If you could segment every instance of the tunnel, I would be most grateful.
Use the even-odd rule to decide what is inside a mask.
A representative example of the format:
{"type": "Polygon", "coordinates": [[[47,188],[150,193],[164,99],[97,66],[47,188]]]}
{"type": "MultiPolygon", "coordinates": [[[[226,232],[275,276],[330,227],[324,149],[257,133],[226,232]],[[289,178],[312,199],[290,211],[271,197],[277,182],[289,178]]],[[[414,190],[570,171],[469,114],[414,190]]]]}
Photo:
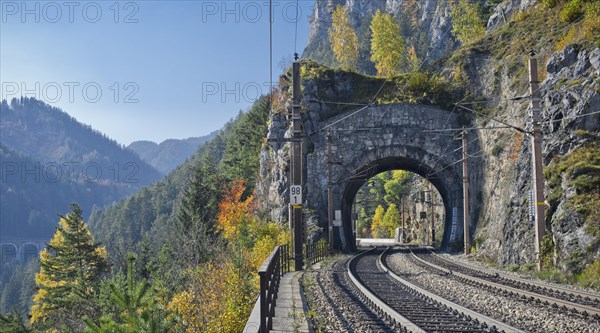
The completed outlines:
{"type": "MultiPolygon", "coordinates": [[[[397,170],[405,170],[416,174],[422,177],[431,183],[441,195],[444,206],[445,214],[442,248],[447,248],[452,233],[453,207],[456,207],[456,193],[452,193],[448,183],[433,170],[415,160],[403,157],[388,157],[363,166],[356,170],[356,174],[354,175],[346,182],[341,199],[341,203],[343,230],[344,236],[350,246],[346,249],[352,251],[356,250],[356,236],[353,231],[352,222],[352,208],[354,204],[354,200],[361,187],[371,178],[382,172],[397,170]]],[[[456,211],[454,217],[456,221],[456,211]]]]}

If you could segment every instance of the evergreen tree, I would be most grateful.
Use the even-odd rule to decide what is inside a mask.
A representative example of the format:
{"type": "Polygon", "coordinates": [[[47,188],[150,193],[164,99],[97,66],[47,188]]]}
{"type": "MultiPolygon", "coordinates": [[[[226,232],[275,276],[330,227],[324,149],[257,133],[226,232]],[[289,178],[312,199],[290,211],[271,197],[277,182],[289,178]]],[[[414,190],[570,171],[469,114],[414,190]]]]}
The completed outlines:
{"type": "Polygon", "coordinates": [[[19,296],[21,286],[21,282],[23,279],[23,273],[21,267],[17,267],[14,272],[12,276],[4,286],[0,295],[0,313],[7,313],[11,311],[15,307],[19,304],[19,296]]]}
{"type": "Polygon", "coordinates": [[[365,208],[361,207],[358,212],[357,225],[357,237],[362,237],[364,238],[369,236],[370,234],[370,227],[371,221],[369,217],[366,212],[365,208]]]}
{"type": "Polygon", "coordinates": [[[81,210],[77,204],[73,204],[71,212],[65,216],[61,216],[56,232],[48,245],[40,254],[40,271],[36,275],[36,283],[38,291],[34,298],[34,304],[31,310],[31,323],[36,327],[50,331],[70,332],[79,331],[83,328],[82,316],[95,317],[99,311],[96,303],[97,286],[101,277],[108,269],[108,256],[105,248],[94,243],[93,237],[84,223],[81,210]]]}
{"type": "Polygon", "coordinates": [[[134,282],[134,274],[133,270],[134,266],[135,255],[129,253],[127,260],[127,284],[122,288],[113,282],[109,286],[111,291],[110,300],[116,310],[117,314],[118,320],[113,319],[113,314],[107,314],[101,317],[98,323],[96,323],[88,317],[83,318],[87,327],[83,332],[94,333],[110,333],[114,332],[131,333],[158,333],[177,332],[177,317],[164,309],[157,300],[157,297],[150,283],[145,279],[134,282]]]}
{"type": "Polygon", "coordinates": [[[400,33],[400,27],[398,23],[391,14],[377,11],[371,23],[371,30],[372,34],[371,45],[371,60],[374,61],[379,75],[390,76],[398,73],[403,64],[404,56],[406,47],[403,39],[400,33]]]}
{"type": "Polygon", "coordinates": [[[193,266],[203,263],[209,258],[214,248],[212,240],[215,233],[215,224],[219,209],[219,203],[223,194],[224,182],[210,159],[207,155],[203,161],[196,169],[190,179],[189,185],[182,195],[176,218],[175,228],[171,242],[176,257],[193,266]]]}
{"type": "Polygon", "coordinates": [[[356,70],[356,64],[358,59],[359,51],[358,37],[353,27],[349,21],[349,15],[347,7],[341,6],[337,6],[332,15],[332,25],[329,30],[329,41],[334,54],[342,69],[349,70],[356,70]]]}
{"type": "Polygon", "coordinates": [[[268,120],[270,112],[270,96],[261,96],[252,106],[249,111],[238,116],[238,120],[229,134],[226,139],[226,145],[223,151],[223,155],[218,166],[222,172],[225,179],[232,181],[236,179],[244,179],[248,185],[253,185],[247,187],[245,194],[247,198],[254,190],[253,186],[257,181],[258,173],[260,162],[259,158],[261,149],[268,130],[268,120]]]}
{"type": "Polygon", "coordinates": [[[13,314],[4,315],[0,313],[0,333],[28,333],[33,331],[25,325],[17,311],[14,311],[13,314]]]}

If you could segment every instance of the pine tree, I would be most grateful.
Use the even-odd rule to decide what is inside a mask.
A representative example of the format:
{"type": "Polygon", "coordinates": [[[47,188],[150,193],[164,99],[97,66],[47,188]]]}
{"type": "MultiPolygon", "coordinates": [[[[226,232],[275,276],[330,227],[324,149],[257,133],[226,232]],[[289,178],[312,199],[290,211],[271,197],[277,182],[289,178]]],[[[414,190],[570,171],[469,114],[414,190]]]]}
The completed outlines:
{"type": "Polygon", "coordinates": [[[398,73],[403,64],[406,45],[400,33],[400,27],[398,23],[391,14],[381,12],[377,11],[371,23],[371,30],[372,34],[371,45],[371,60],[374,61],[379,75],[390,76],[398,73]]]}
{"type": "Polygon", "coordinates": [[[113,314],[107,314],[101,317],[98,323],[96,323],[88,317],[83,318],[87,326],[84,332],[93,333],[110,333],[114,332],[133,333],[140,333],[144,332],[153,333],[164,333],[181,331],[177,327],[177,317],[170,312],[165,310],[157,301],[157,297],[150,283],[145,278],[134,282],[134,269],[135,254],[129,253],[127,259],[127,284],[122,288],[112,282],[109,286],[111,291],[110,300],[117,311],[118,315],[118,320],[113,319],[113,314]]]}
{"type": "Polygon", "coordinates": [[[17,311],[13,311],[13,313],[4,315],[0,312],[0,333],[26,333],[33,332],[32,330],[25,326],[21,318],[21,317],[17,311]]]}
{"type": "Polygon", "coordinates": [[[349,16],[348,9],[343,6],[337,6],[332,15],[332,25],[329,30],[329,41],[334,54],[342,69],[349,70],[355,70],[359,52],[358,36],[349,21],[349,16]]]}
{"type": "Polygon", "coordinates": [[[212,239],[215,233],[215,226],[219,208],[219,202],[222,196],[223,188],[223,182],[210,158],[205,156],[204,160],[191,177],[189,186],[182,195],[180,205],[177,210],[175,228],[171,242],[176,257],[193,266],[203,263],[210,258],[210,253],[213,248],[212,239]]]}
{"type": "Polygon", "coordinates": [[[36,283],[38,291],[34,298],[34,304],[31,310],[31,323],[36,327],[53,331],[69,332],[74,331],[80,331],[83,327],[82,316],[96,317],[99,310],[95,301],[98,283],[103,274],[108,271],[109,264],[106,249],[93,242],[93,237],[84,223],[81,210],[77,204],[73,204],[71,212],[65,216],[61,216],[56,232],[48,245],[40,254],[40,271],[36,275],[36,283]]]}

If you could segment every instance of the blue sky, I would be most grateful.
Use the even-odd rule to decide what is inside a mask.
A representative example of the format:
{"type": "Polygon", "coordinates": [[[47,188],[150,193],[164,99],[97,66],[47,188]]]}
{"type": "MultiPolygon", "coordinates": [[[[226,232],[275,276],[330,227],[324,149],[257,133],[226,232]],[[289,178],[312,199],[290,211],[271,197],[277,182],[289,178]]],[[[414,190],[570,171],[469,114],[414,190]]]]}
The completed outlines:
{"type": "MultiPolygon", "coordinates": [[[[269,36],[268,1],[68,1],[64,2],[26,1],[2,1],[0,16],[0,77],[3,99],[23,95],[35,97],[60,108],[76,118],[123,144],[142,139],[159,142],[166,139],[205,135],[219,128],[241,110],[246,110],[260,93],[267,93],[269,80],[269,36]]],[[[275,82],[284,62],[292,58],[295,46],[296,1],[273,1],[273,74],[275,82]]],[[[309,29],[308,18],[312,13],[313,0],[300,0],[296,49],[300,54],[306,44],[309,29]]]]}

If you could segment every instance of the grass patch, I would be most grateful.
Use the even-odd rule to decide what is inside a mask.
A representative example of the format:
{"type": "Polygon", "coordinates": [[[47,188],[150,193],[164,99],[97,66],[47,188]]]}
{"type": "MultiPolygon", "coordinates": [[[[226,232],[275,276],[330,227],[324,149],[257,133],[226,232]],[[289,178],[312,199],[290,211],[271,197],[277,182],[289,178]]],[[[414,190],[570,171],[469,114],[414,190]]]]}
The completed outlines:
{"type": "Polygon", "coordinates": [[[505,269],[512,272],[516,272],[520,270],[520,265],[518,264],[510,264],[506,266],[505,269]]]}
{"type": "Polygon", "coordinates": [[[591,288],[591,289],[600,290],[600,259],[597,259],[591,264],[586,268],[584,270],[581,274],[576,277],[577,283],[584,287],[591,288]]]}
{"type": "MultiPolygon", "coordinates": [[[[551,206],[555,204],[564,196],[562,188],[562,178],[565,177],[569,185],[575,187],[576,195],[571,198],[567,198],[567,207],[573,209],[582,216],[585,222],[584,226],[587,233],[595,237],[600,237],[600,142],[596,140],[578,148],[569,155],[560,157],[558,156],[554,158],[552,163],[544,172],[550,192],[548,196],[548,200],[551,206]]],[[[580,131],[575,134],[582,135],[587,135],[588,132],[580,131]]],[[[588,136],[593,139],[593,135],[588,136]]]]}

